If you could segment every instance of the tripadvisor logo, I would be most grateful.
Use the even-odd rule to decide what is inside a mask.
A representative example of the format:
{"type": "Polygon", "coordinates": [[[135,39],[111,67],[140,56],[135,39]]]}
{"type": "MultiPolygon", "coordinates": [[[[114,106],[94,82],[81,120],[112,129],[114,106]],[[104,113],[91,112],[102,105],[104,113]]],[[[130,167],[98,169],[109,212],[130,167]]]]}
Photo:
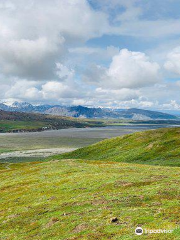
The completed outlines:
{"type": "MultiPolygon", "coordinates": [[[[144,233],[148,234],[159,233],[171,233],[174,231],[172,230],[157,229],[155,230],[144,229],[144,233]]],[[[137,227],[135,230],[135,234],[138,235],[142,235],[143,233],[143,229],[141,227],[137,227]]]]}
{"type": "Polygon", "coordinates": [[[141,227],[137,227],[135,230],[136,235],[142,235],[143,233],[143,229],[141,227]]]}

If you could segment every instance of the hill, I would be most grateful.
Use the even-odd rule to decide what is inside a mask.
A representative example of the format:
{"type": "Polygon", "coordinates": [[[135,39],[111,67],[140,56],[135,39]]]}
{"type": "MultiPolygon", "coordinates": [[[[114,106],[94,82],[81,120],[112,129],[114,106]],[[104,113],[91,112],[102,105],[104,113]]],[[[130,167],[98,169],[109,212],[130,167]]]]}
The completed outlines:
{"type": "Polygon", "coordinates": [[[121,162],[136,163],[156,165],[176,166],[180,166],[180,128],[168,128],[164,129],[154,130],[136,133],[128,135],[121,137],[114,138],[102,141],[96,144],[83,148],[77,150],[67,154],[60,155],[58,158],[61,159],[80,159],[93,160],[114,161],[121,162]]]}
{"type": "Polygon", "coordinates": [[[144,120],[172,120],[179,119],[175,116],[170,114],[158,112],[159,111],[152,111],[140,109],[133,108],[131,109],[122,109],[98,108],[91,108],[83,106],[71,106],[49,105],[33,105],[29,103],[25,102],[14,102],[14,103],[10,105],[6,103],[0,103],[0,109],[7,111],[25,112],[29,113],[30,112],[48,114],[52,115],[63,116],[79,118],[103,118],[107,119],[111,118],[118,119],[144,120]]]}
{"type": "Polygon", "coordinates": [[[64,117],[52,116],[43,114],[31,113],[11,112],[0,110],[0,132],[11,132],[32,131],[39,131],[51,129],[56,129],[69,128],[73,127],[78,128],[88,127],[103,126],[102,122],[98,121],[86,121],[78,119],[68,117],[64,117]]]}
{"type": "Polygon", "coordinates": [[[0,163],[0,170],[1,177],[0,186],[0,192],[1,196],[0,207],[0,238],[12,240],[34,240],[38,239],[67,240],[107,240],[136,239],[135,230],[138,225],[144,230],[143,236],[138,236],[138,239],[178,240],[180,233],[179,223],[180,213],[179,201],[180,191],[179,187],[180,175],[180,168],[174,166],[179,166],[180,146],[180,142],[179,138],[180,128],[175,129],[164,129],[153,131],[149,131],[103,141],[85,148],[80,149],[69,154],[49,158],[45,161],[22,163],[0,163]],[[168,233],[155,234],[145,233],[145,229],[147,230],[151,229],[155,230],[159,229],[172,232],[168,233]],[[152,166],[144,164],[134,164],[137,162],[164,165],[168,165],[172,167],[160,166],[152,166]]]}
{"type": "Polygon", "coordinates": [[[35,240],[39,239],[64,240],[112,240],[139,239],[178,240],[180,235],[179,220],[180,214],[179,195],[180,168],[174,167],[163,167],[135,164],[122,163],[109,161],[99,161],[75,160],[68,160],[12,164],[0,164],[0,172],[1,176],[0,187],[0,193],[1,197],[0,206],[0,238],[12,240],[35,240]],[[144,229],[153,229],[172,230],[172,233],[150,234],[144,234],[141,236],[135,236],[135,227],[140,226],[144,229]]]}
{"type": "Polygon", "coordinates": [[[115,109],[114,111],[120,114],[122,118],[136,120],[161,120],[165,119],[168,120],[177,119],[177,117],[173,115],[156,111],[145,110],[143,109],[131,108],[129,109],[115,109]]]}

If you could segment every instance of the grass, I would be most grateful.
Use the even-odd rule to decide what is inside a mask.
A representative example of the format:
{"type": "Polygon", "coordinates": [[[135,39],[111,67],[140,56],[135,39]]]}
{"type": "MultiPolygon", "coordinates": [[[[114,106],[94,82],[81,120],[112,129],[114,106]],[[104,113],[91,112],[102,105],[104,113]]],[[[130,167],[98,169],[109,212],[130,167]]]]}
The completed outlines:
{"type": "Polygon", "coordinates": [[[124,162],[146,164],[152,165],[171,166],[180,166],[180,128],[168,128],[166,129],[162,129],[150,131],[140,132],[132,134],[106,140],[103,141],[90,146],[79,149],[70,153],[59,155],[61,156],[55,156],[56,159],[77,159],[96,160],[111,161],[124,162]]]}
{"type": "Polygon", "coordinates": [[[35,131],[42,130],[44,128],[48,128],[51,126],[46,123],[47,122],[35,121],[17,121],[5,120],[1,120],[0,123],[0,132],[4,133],[6,132],[23,131],[35,131]]]}
{"type": "Polygon", "coordinates": [[[23,129],[28,131],[29,130],[40,129],[38,128],[48,127],[48,124],[46,122],[34,121],[35,122],[31,121],[15,121],[5,120],[1,120],[0,123],[0,128],[1,132],[10,132],[14,130],[19,130],[23,129]]]}
{"type": "Polygon", "coordinates": [[[174,230],[172,234],[159,234],[138,236],[139,239],[179,239],[180,232],[179,225],[180,212],[179,191],[180,168],[171,167],[173,168],[123,163],[95,161],[73,160],[62,160],[60,161],[26,163],[6,165],[1,165],[0,200],[0,238],[11,240],[31,239],[74,240],[108,240],[137,239],[134,231],[137,226],[148,229],[170,229],[174,230]],[[117,217],[118,221],[114,223],[110,222],[112,217],[117,217]]]}
{"type": "Polygon", "coordinates": [[[25,157],[12,157],[1,159],[0,160],[0,164],[2,163],[6,164],[4,163],[15,163],[30,162],[35,162],[42,161],[46,160],[46,157],[37,156],[33,156],[27,157],[27,156],[25,157]]]}
{"type": "Polygon", "coordinates": [[[28,119],[26,120],[21,120],[20,114],[19,112],[18,119],[20,118],[20,120],[15,119],[11,120],[8,119],[0,120],[0,131],[1,133],[12,132],[20,132],[37,131],[41,131],[49,129],[62,129],[75,127],[79,128],[90,127],[101,127],[105,126],[104,123],[96,120],[88,120],[64,117],[52,116],[33,114],[25,114],[25,119],[28,119]]]}
{"type": "Polygon", "coordinates": [[[175,159],[179,160],[179,137],[180,129],[164,129],[133,134],[104,141],[68,154],[64,154],[60,156],[51,157],[45,160],[39,159],[35,162],[17,163],[0,163],[0,239],[17,240],[50,240],[113,240],[146,239],[169,240],[178,240],[180,235],[180,169],[175,159]],[[137,226],[141,226],[144,229],[159,229],[173,230],[173,233],[149,234],[144,234],[140,236],[136,236],[134,232],[137,226]],[[156,164],[154,157],[159,164],[165,165],[166,160],[170,166],[156,166],[138,163],[143,161],[144,158],[145,163],[156,164]],[[117,222],[112,222],[113,217],[117,218],[117,222]]]}

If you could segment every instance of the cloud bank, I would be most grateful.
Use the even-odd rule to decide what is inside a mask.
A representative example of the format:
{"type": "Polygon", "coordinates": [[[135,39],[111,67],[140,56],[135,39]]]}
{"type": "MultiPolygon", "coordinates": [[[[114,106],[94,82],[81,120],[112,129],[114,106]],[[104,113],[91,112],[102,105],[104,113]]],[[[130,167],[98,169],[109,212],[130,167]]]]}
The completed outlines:
{"type": "Polygon", "coordinates": [[[75,104],[82,104],[90,106],[119,107],[137,107],[163,109],[167,108],[178,109],[180,104],[179,96],[180,84],[180,49],[179,45],[180,27],[180,19],[176,13],[177,3],[157,0],[148,3],[141,0],[102,0],[51,0],[29,0],[25,1],[19,0],[0,0],[0,85],[1,89],[0,96],[1,100],[6,99],[16,99],[38,103],[75,104]],[[162,11],[161,5],[170,11],[162,11]]]}

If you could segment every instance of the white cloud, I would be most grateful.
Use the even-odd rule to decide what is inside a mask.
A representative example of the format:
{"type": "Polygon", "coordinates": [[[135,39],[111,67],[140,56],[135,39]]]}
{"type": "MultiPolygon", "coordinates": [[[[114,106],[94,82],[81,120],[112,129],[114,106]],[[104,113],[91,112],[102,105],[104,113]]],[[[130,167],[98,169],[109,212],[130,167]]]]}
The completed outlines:
{"type": "Polygon", "coordinates": [[[106,73],[107,69],[104,67],[99,65],[93,64],[91,64],[84,72],[82,78],[83,81],[87,83],[101,86],[103,81],[104,81],[105,76],[106,78],[106,73]]]}
{"type": "Polygon", "coordinates": [[[174,48],[171,52],[169,52],[167,56],[167,60],[164,65],[165,69],[169,71],[178,75],[180,75],[180,47],[178,47],[174,48]]]}
{"type": "MultiPolygon", "coordinates": [[[[138,108],[149,109],[153,107],[157,107],[157,106],[154,102],[146,101],[141,101],[140,98],[138,99],[125,100],[119,101],[113,101],[109,102],[109,103],[108,107],[109,106],[122,109],[131,108],[138,108]],[[111,102],[111,106],[110,104],[111,102]]],[[[104,104],[104,107],[106,107],[106,104],[104,104]]]]}
{"type": "MultiPolygon", "coordinates": [[[[130,51],[126,49],[119,51],[120,46],[124,46],[124,38],[118,38],[110,35],[126,36],[127,41],[135,39],[127,36],[143,37],[146,46],[151,49],[150,37],[158,44],[159,37],[174,36],[180,33],[180,21],[176,18],[155,18],[145,15],[147,5],[141,0],[65,0],[29,0],[25,1],[19,0],[0,0],[0,81],[1,87],[0,98],[9,98],[34,101],[75,104],[107,106],[127,106],[147,108],[176,108],[179,104],[179,82],[171,84],[164,82],[161,86],[157,84],[161,79],[159,64],[154,61],[162,62],[167,51],[167,46],[160,59],[151,61],[145,53],[130,51]],[[111,43],[119,44],[119,48],[106,45],[111,43]],[[110,36],[105,36],[99,40],[92,40],[106,34],[110,36]],[[95,9],[88,3],[94,2],[95,9]]],[[[171,50],[168,55],[164,67],[176,77],[180,75],[180,47],[171,50]]],[[[179,39],[172,37],[173,43],[169,45],[168,49],[176,44],[179,39]]],[[[154,56],[163,53],[157,47],[154,56]]],[[[132,49],[139,47],[132,43],[132,49]]]]}
{"type": "Polygon", "coordinates": [[[150,87],[138,89],[131,89],[125,88],[117,89],[113,89],[98,87],[94,89],[90,86],[84,85],[80,82],[81,83],[76,83],[69,79],[61,82],[53,81],[44,81],[46,82],[39,81],[15,80],[11,82],[11,86],[7,85],[1,85],[1,93],[0,97],[5,100],[14,99],[24,101],[44,103],[48,103],[66,105],[79,105],[107,107],[127,108],[131,107],[148,109],[167,110],[180,110],[179,105],[180,107],[179,95],[180,87],[178,82],[159,85],[159,84],[150,87]]]}
{"type": "Polygon", "coordinates": [[[168,110],[180,110],[180,104],[178,104],[176,100],[172,100],[168,103],[166,103],[162,105],[162,108],[168,110]]]}
{"type": "Polygon", "coordinates": [[[54,70],[56,66],[56,62],[61,62],[64,58],[66,53],[67,47],[77,43],[81,43],[91,38],[100,36],[104,33],[108,32],[110,28],[107,15],[103,12],[97,11],[91,8],[86,0],[51,0],[53,1],[43,0],[36,1],[30,0],[25,1],[17,0],[12,0],[10,1],[1,1],[0,6],[0,66],[1,72],[7,75],[15,76],[29,80],[38,80],[51,79],[56,76],[54,70]]]}
{"type": "Polygon", "coordinates": [[[94,91],[96,92],[97,98],[104,99],[108,99],[112,101],[113,99],[117,101],[122,101],[135,99],[139,97],[139,93],[138,90],[134,90],[125,88],[123,88],[119,90],[114,90],[99,88],[98,88],[94,91]]]}
{"type": "Polygon", "coordinates": [[[81,105],[85,105],[88,103],[83,99],[75,99],[72,101],[72,105],[76,105],[74,106],[81,105]]]}
{"type": "Polygon", "coordinates": [[[17,81],[14,81],[7,91],[5,93],[4,98],[7,99],[12,98],[16,98],[26,100],[24,99],[33,100],[37,100],[42,98],[42,94],[41,93],[38,89],[37,86],[37,82],[33,81],[19,80],[15,80],[17,81]]]}
{"type": "Polygon", "coordinates": [[[95,54],[97,57],[97,55],[112,57],[119,52],[119,48],[112,46],[108,46],[108,47],[104,49],[102,48],[85,47],[81,47],[71,48],[69,50],[70,53],[81,54],[86,55],[84,56],[89,55],[95,54]]]}
{"type": "MultiPolygon", "coordinates": [[[[170,37],[175,36],[179,36],[180,28],[180,20],[172,15],[172,17],[167,17],[164,9],[171,5],[170,0],[165,1],[170,3],[167,6],[166,4],[162,7],[156,12],[156,18],[153,9],[157,7],[156,1],[132,0],[90,0],[99,6],[99,8],[108,13],[111,9],[120,11],[113,11],[113,15],[111,17],[113,22],[117,24],[111,28],[111,33],[119,35],[139,37],[146,39],[151,38],[164,38],[170,36],[170,37]],[[148,9],[152,11],[152,12],[148,12],[148,9]],[[158,12],[158,16],[157,13],[158,12]]],[[[164,0],[160,2],[165,2],[164,0]]],[[[168,12],[169,8],[167,11],[168,12]]]]}
{"type": "Polygon", "coordinates": [[[0,59],[1,69],[3,73],[9,75],[13,75],[24,78],[28,78],[37,80],[50,78],[53,76],[54,68],[54,61],[57,57],[57,53],[61,54],[63,51],[63,47],[62,45],[64,41],[63,39],[59,39],[59,47],[57,47],[55,43],[49,42],[47,38],[43,37],[44,38],[39,38],[35,40],[29,40],[25,39],[17,40],[12,40],[3,44],[0,44],[0,59]]]}
{"type": "Polygon", "coordinates": [[[146,20],[135,20],[135,22],[132,18],[132,21],[123,21],[119,27],[113,29],[114,34],[121,35],[139,37],[148,39],[149,38],[162,38],[170,36],[178,36],[180,31],[180,23],[179,19],[174,19],[146,20]]]}
{"type": "Polygon", "coordinates": [[[41,90],[44,99],[51,99],[55,100],[55,99],[59,100],[59,98],[73,98],[77,96],[78,94],[77,90],[70,86],[60,82],[52,81],[50,82],[48,82],[43,85],[42,86],[42,90],[41,90]]]}
{"type": "Polygon", "coordinates": [[[142,87],[154,84],[158,82],[159,80],[159,72],[158,72],[160,68],[158,64],[154,62],[151,62],[147,56],[143,53],[139,52],[133,52],[126,50],[128,49],[122,49],[118,55],[114,56],[109,68],[107,72],[107,76],[111,79],[108,83],[109,86],[113,86],[119,88],[119,87],[136,88],[142,87]]]}
{"type": "Polygon", "coordinates": [[[77,86],[72,82],[67,82],[49,81],[43,82],[39,81],[16,80],[9,86],[7,85],[3,87],[6,89],[3,94],[1,98],[4,99],[12,99],[10,98],[18,99],[24,101],[37,101],[42,102],[47,100],[57,102],[62,98],[66,99],[70,98],[74,98],[78,96],[77,86]]]}
{"type": "Polygon", "coordinates": [[[160,77],[159,72],[160,67],[156,62],[151,62],[145,54],[141,52],[131,52],[126,49],[122,49],[118,54],[114,56],[110,65],[108,69],[104,67],[97,65],[93,65],[89,68],[88,68],[84,74],[83,79],[88,82],[98,85],[105,88],[115,89],[128,88],[139,88],[144,87],[155,84],[160,81],[160,77]]]}
{"type": "Polygon", "coordinates": [[[56,67],[57,69],[56,73],[58,77],[62,80],[65,79],[69,79],[73,78],[75,73],[73,69],[68,69],[68,67],[60,63],[56,63],[56,67]]]}

